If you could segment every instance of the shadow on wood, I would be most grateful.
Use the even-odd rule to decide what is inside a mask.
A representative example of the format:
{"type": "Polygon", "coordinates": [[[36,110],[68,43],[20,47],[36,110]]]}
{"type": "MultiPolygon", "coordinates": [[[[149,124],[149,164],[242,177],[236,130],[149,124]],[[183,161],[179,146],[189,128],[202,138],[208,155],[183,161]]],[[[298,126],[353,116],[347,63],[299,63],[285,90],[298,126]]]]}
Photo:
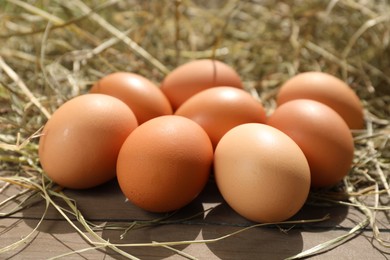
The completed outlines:
{"type": "MultiPolygon", "coordinates": [[[[102,231],[102,237],[112,243],[128,244],[135,243],[151,243],[152,241],[159,242],[184,241],[190,241],[195,240],[198,236],[202,227],[201,223],[204,217],[202,204],[195,201],[186,207],[182,209],[176,214],[168,219],[166,224],[157,225],[130,230],[124,236],[122,240],[121,237],[125,230],[117,230],[107,229],[102,231]]],[[[170,256],[176,254],[174,251],[161,247],[132,247],[122,247],[120,248],[126,252],[142,259],[162,259],[170,256]]],[[[107,253],[112,257],[119,259],[126,259],[110,249],[107,253]]],[[[182,250],[189,245],[179,245],[174,247],[175,249],[182,250]]],[[[164,215],[158,214],[154,214],[156,218],[161,217],[164,215]]]]}
{"type": "MultiPolygon", "coordinates": [[[[210,250],[217,256],[222,259],[282,259],[300,252],[303,247],[303,241],[300,231],[296,229],[292,229],[287,232],[278,228],[262,227],[264,228],[254,228],[235,235],[217,242],[207,244],[210,250]]],[[[240,216],[224,203],[216,207],[207,214],[205,221],[210,224],[203,226],[202,231],[203,238],[208,239],[213,239],[239,230],[246,226],[253,224],[240,216]],[[230,215],[228,222],[221,222],[221,216],[226,216],[226,214],[230,215]]]]}

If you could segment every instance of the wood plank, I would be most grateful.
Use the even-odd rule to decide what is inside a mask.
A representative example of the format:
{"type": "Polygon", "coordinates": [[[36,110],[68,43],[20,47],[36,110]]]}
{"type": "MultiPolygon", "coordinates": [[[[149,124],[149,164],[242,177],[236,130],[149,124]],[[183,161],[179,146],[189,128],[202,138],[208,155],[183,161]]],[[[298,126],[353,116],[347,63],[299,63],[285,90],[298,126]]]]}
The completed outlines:
{"type": "MultiPolygon", "coordinates": [[[[92,189],[84,190],[64,190],[65,194],[76,201],[78,207],[86,218],[92,221],[119,221],[142,220],[149,220],[162,217],[164,214],[155,214],[149,213],[135,206],[128,202],[120,190],[118,184],[115,180],[103,185],[92,189]]],[[[213,219],[206,219],[202,221],[217,222],[240,225],[250,225],[251,223],[237,214],[229,207],[225,204],[214,183],[210,181],[205,189],[199,197],[189,205],[180,211],[178,218],[188,217],[213,207],[223,204],[213,211],[219,214],[213,214],[213,219]]],[[[353,228],[364,216],[360,211],[352,207],[330,204],[318,206],[306,204],[298,214],[291,219],[315,219],[324,217],[326,215],[330,216],[329,220],[314,225],[331,228],[337,225],[347,228],[353,228]]],[[[43,201],[31,207],[13,215],[14,217],[27,218],[40,218],[44,211],[45,204],[43,201]]],[[[46,219],[63,219],[53,207],[47,213],[46,219]]],[[[388,223],[387,217],[383,212],[379,212],[378,218],[381,222],[388,223]]],[[[16,191],[11,190],[4,194],[0,194],[0,199],[5,196],[9,196],[16,191]]]]}
{"type": "MultiPolygon", "coordinates": [[[[200,259],[280,259],[293,255],[318,244],[346,233],[364,217],[359,211],[353,208],[344,206],[320,206],[306,205],[293,219],[307,219],[320,218],[330,213],[331,218],[323,222],[291,226],[287,225],[281,229],[275,226],[256,228],[218,242],[207,244],[195,244],[179,246],[177,248],[200,259]]],[[[236,213],[224,202],[213,183],[209,183],[203,193],[192,203],[170,218],[175,223],[130,231],[123,239],[119,239],[124,230],[103,230],[98,232],[100,236],[115,243],[135,243],[155,241],[172,241],[208,239],[214,239],[253,224],[236,213]],[[185,219],[197,214],[195,218],[185,219]]],[[[146,212],[126,201],[115,180],[94,189],[79,191],[68,190],[64,192],[76,201],[78,206],[86,218],[97,224],[109,223],[117,226],[135,220],[150,220],[163,217],[165,214],[154,214],[146,212]]],[[[4,254],[0,258],[23,259],[38,259],[52,257],[75,250],[91,247],[60,215],[54,208],[50,208],[45,220],[34,235],[32,240],[20,247],[4,254]]],[[[35,228],[44,209],[42,202],[9,217],[0,219],[0,248],[8,245],[26,235],[35,228]]],[[[341,256],[345,259],[385,259],[390,256],[390,252],[381,252],[373,247],[371,231],[367,230],[345,244],[318,256],[314,259],[337,259],[341,256]]],[[[159,248],[132,247],[124,250],[143,259],[157,259],[166,258],[177,259],[178,255],[165,248],[159,248]]],[[[89,251],[67,257],[67,259],[125,259],[109,249],[89,251]]],[[[385,218],[381,229],[385,237],[390,235],[390,231],[385,218]]],[[[4,197],[16,192],[11,189],[0,195],[4,197]]]]}
{"type": "MultiPolygon", "coordinates": [[[[179,246],[175,247],[182,251],[200,259],[282,259],[300,252],[327,240],[334,238],[345,233],[345,230],[322,230],[306,231],[299,228],[294,228],[285,233],[276,228],[256,228],[221,241],[207,244],[196,244],[179,246]]],[[[20,259],[39,259],[57,256],[69,252],[90,247],[79,235],[73,232],[68,223],[61,221],[46,220],[29,242],[15,250],[3,254],[1,258],[20,259]]],[[[154,241],[169,241],[203,239],[212,239],[236,231],[240,227],[215,224],[203,225],[175,224],[136,230],[129,233],[124,239],[120,239],[121,231],[106,230],[99,233],[102,237],[114,243],[136,243],[154,241]]],[[[370,242],[371,233],[367,230],[345,244],[318,256],[314,259],[364,259],[385,259],[390,256],[390,252],[381,252],[375,249],[370,242]]],[[[15,241],[28,234],[32,229],[34,220],[9,219],[1,219],[0,247],[2,247],[15,241]]],[[[157,259],[168,258],[177,259],[178,255],[167,249],[157,247],[151,248],[139,247],[129,248],[123,250],[142,259],[157,259]]],[[[126,259],[109,249],[91,250],[78,254],[71,255],[65,259],[126,259]]]]}

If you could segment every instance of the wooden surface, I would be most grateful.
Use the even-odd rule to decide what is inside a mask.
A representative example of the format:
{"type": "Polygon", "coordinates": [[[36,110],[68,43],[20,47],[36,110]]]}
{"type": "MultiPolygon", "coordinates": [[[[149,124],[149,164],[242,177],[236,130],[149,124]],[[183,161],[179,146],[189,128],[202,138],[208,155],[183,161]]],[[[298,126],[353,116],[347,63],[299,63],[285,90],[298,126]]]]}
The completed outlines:
{"type": "MultiPolygon", "coordinates": [[[[220,241],[206,244],[199,244],[181,245],[176,248],[199,259],[282,259],[296,254],[338,236],[345,234],[360,221],[364,219],[364,215],[352,207],[331,205],[315,206],[306,205],[293,219],[315,219],[330,214],[330,219],[319,223],[293,225],[260,227],[251,229],[220,241]]],[[[113,243],[136,243],[156,241],[160,242],[167,241],[213,239],[238,230],[253,224],[238,215],[224,203],[214,184],[210,182],[203,193],[192,203],[168,219],[175,223],[144,228],[130,231],[123,239],[119,239],[124,230],[109,230],[97,231],[101,236],[113,243]],[[192,219],[185,219],[212,207],[212,209],[199,215],[192,219]]],[[[91,247],[54,208],[50,207],[45,220],[25,243],[13,250],[0,254],[0,259],[45,259],[78,250],[91,247]]],[[[77,201],[78,207],[86,218],[96,224],[115,224],[124,223],[134,220],[149,220],[159,218],[165,215],[148,213],[126,202],[116,182],[113,181],[94,189],[79,191],[64,191],[67,195],[77,201]]],[[[322,254],[316,255],[312,259],[390,259],[390,250],[385,251],[381,248],[376,248],[377,244],[372,241],[373,232],[367,229],[345,243],[322,254]]],[[[16,241],[29,234],[36,226],[44,210],[45,203],[41,200],[31,207],[23,210],[5,218],[0,219],[0,248],[4,247],[16,241]]],[[[183,257],[168,249],[159,247],[131,247],[123,249],[127,252],[142,259],[183,259],[183,257]]],[[[94,249],[60,258],[63,259],[125,259],[110,249],[103,248],[99,250],[94,249]]],[[[390,235],[388,220],[383,213],[381,231],[387,239],[390,235]]],[[[10,187],[0,195],[1,200],[15,193],[15,188],[10,187]]]]}

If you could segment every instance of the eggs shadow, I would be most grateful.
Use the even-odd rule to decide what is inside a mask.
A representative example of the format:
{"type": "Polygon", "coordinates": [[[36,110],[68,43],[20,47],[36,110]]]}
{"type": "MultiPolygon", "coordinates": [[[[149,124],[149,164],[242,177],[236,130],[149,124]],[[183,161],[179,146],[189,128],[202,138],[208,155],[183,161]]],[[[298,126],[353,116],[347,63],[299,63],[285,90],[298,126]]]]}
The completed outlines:
{"type": "Polygon", "coordinates": [[[210,175],[209,179],[207,183],[202,191],[199,195],[196,200],[200,201],[203,203],[210,203],[208,204],[220,203],[224,201],[224,200],[217,186],[213,175],[210,175]]]}
{"type": "MultiPolygon", "coordinates": [[[[112,220],[122,220],[134,215],[134,210],[128,207],[124,196],[119,187],[117,180],[113,180],[92,188],[79,190],[67,189],[63,190],[64,195],[75,205],[85,219],[95,224],[103,223],[112,220]]],[[[53,205],[49,205],[43,222],[37,229],[37,231],[56,234],[65,233],[72,233],[76,230],[68,223],[64,217],[53,205]]],[[[46,202],[42,198],[35,202],[32,206],[22,211],[22,218],[27,225],[32,228],[36,228],[41,218],[45,211],[46,202]]],[[[62,198],[53,197],[51,198],[59,207],[63,208],[63,212],[78,228],[84,229],[77,219],[75,215],[67,212],[70,208],[62,198]]],[[[140,213],[133,218],[141,218],[146,214],[140,213]]]]}
{"type": "MultiPolygon", "coordinates": [[[[216,242],[207,243],[208,248],[220,259],[283,259],[301,252],[303,248],[303,241],[301,233],[299,229],[292,228],[292,225],[284,227],[278,227],[274,225],[273,226],[255,227],[233,235],[216,242]]],[[[249,221],[239,215],[225,203],[221,203],[210,211],[205,218],[205,222],[209,224],[203,226],[202,233],[204,239],[214,239],[239,231],[246,227],[252,226],[257,223],[249,221]]]]}
{"type": "MultiPolygon", "coordinates": [[[[293,216],[287,221],[318,220],[318,222],[297,223],[278,225],[273,225],[253,228],[215,242],[207,243],[207,247],[220,259],[283,259],[297,254],[302,251],[304,243],[304,238],[301,232],[324,232],[335,229],[339,226],[348,226],[354,224],[346,219],[350,208],[332,203],[322,203],[310,200],[293,216]]],[[[207,213],[202,230],[202,235],[204,239],[215,239],[250,226],[256,223],[250,221],[241,216],[237,213],[224,201],[215,184],[211,181],[206,188],[204,193],[205,201],[209,195],[213,203],[220,203],[207,213]]]]}
{"type": "MultiPolygon", "coordinates": [[[[188,205],[174,213],[167,213],[161,214],[151,213],[141,209],[127,201],[120,189],[117,180],[115,179],[102,185],[90,189],[78,190],[65,189],[63,192],[69,199],[74,200],[75,204],[85,219],[91,223],[104,226],[103,230],[99,229],[95,231],[104,239],[114,244],[124,244],[145,243],[195,240],[199,235],[204,217],[204,209],[201,201],[198,197],[188,205]],[[151,223],[140,229],[137,224],[135,228],[125,232],[125,229],[135,223],[151,223]],[[158,223],[152,224],[151,221],[162,220],[158,223]]],[[[37,226],[45,210],[45,200],[38,200],[33,206],[22,211],[23,216],[22,219],[28,226],[40,232],[48,233],[53,235],[53,239],[56,239],[56,234],[76,233],[75,229],[71,226],[59,212],[52,205],[48,209],[44,221],[37,227],[37,226]]],[[[173,251],[162,247],[118,247],[123,251],[143,259],[161,259],[177,254],[173,251]]],[[[111,249],[98,249],[116,259],[127,259],[111,249]]],[[[86,229],[79,223],[74,215],[67,213],[67,215],[76,226],[82,230],[86,229]]],[[[58,198],[53,198],[57,204],[65,209],[70,209],[63,200],[58,198]]],[[[182,250],[189,245],[174,246],[175,249],[182,250]]]]}
{"type": "MultiPolygon", "coordinates": [[[[199,235],[204,217],[203,205],[196,200],[173,214],[169,213],[165,214],[149,213],[141,209],[136,209],[144,213],[144,218],[136,220],[131,220],[119,223],[111,222],[107,222],[107,228],[102,231],[102,238],[113,244],[123,245],[118,247],[125,252],[141,259],[163,259],[176,254],[175,251],[159,246],[125,246],[125,244],[134,244],[160,242],[189,241],[195,240],[199,235]],[[130,229],[126,231],[126,227],[130,227],[133,223],[137,223],[130,229]],[[110,228],[113,225],[121,228],[110,228]],[[153,220],[160,220],[153,224],[152,223],[153,220]],[[147,223],[143,227],[142,223],[147,223]]],[[[111,249],[107,248],[106,253],[111,257],[117,259],[128,259],[111,249]]],[[[171,246],[177,250],[184,250],[189,244],[171,246]]],[[[130,204],[129,207],[136,207],[130,204]]]]}
{"type": "MultiPolygon", "coordinates": [[[[62,234],[71,233],[75,232],[75,231],[61,214],[54,206],[50,204],[46,210],[46,204],[45,199],[41,198],[37,200],[27,208],[21,211],[22,216],[21,218],[27,226],[39,232],[54,234],[62,234]],[[43,216],[43,222],[40,221],[43,216]]],[[[52,198],[57,205],[62,208],[67,208],[67,205],[61,200],[57,198],[52,198]]],[[[73,222],[78,228],[82,228],[81,224],[77,223],[75,217],[68,213],[66,214],[73,222]]]]}
{"type": "Polygon", "coordinates": [[[308,222],[300,224],[299,226],[303,231],[308,232],[317,232],[315,233],[325,232],[341,228],[351,228],[355,226],[356,222],[348,217],[352,214],[353,216],[353,211],[356,210],[345,205],[338,204],[321,200],[313,199],[309,193],[309,198],[303,206],[291,219],[299,221],[302,220],[308,220],[308,222]]]}
{"type": "Polygon", "coordinates": [[[324,219],[323,221],[313,222],[309,224],[303,225],[302,226],[303,229],[308,230],[312,229],[318,231],[326,231],[334,228],[338,226],[346,220],[349,211],[348,207],[340,205],[322,205],[306,203],[297,214],[295,214],[290,220],[319,220],[324,219]]]}

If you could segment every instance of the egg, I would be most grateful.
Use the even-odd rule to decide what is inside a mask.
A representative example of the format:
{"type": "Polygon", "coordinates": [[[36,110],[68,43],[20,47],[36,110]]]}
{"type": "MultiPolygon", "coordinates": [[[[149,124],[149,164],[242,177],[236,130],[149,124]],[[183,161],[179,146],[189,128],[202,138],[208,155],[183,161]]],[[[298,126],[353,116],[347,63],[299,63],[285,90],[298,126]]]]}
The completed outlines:
{"type": "Polygon", "coordinates": [[[167,212],[176,210],[188,204],[201,192],[208,180],[213,159],[213,151],[211,142],[205,131],[196,123],[184,117],[173,115],[168,115],[152,119],[141,125],[131,133],[124,143],[119,154],[117,164],[117,177],[121,189],[130,202],[145,210],[152,212],[167,212]]]}
{"type": "Polygon", "coordinates": [[[243,86],[240,76],[238,74],[232,67],[218,60],[206,59],[202,59],[200,60],[195,60],[184,64],[176,68],[165,77],[161,85],[161,89],[170,101],[174,111],[189,98],[200,91],[213,87],[220,86],[229,86],[243,89],[243,86]]]}
{"type": "Polygon", "coordinates": [[[311,99],[323,103],[336,111],[347,123],[350,129],[360,129],[364,127],[364,117],[362,104],[359,98],[356,94],[345,82],[334,76],[323,72],[310,71],[298,74],[285,82],[280,88],[277,95],[277,104],[280,105],[291,100],[298,99],[311,99]]]}
{"type": "Polygon", "coordinates": [[[122,145],[127,137],[138,125],[135,115],[127,105],[118,99],[107,95],[97,94],[86,94],[74,98],[66,102],[55,111],[44,127],[39,142],[39,156],[40,162],[45,173],[56,183],[63,187],[75,189],[81,189],[90,188],[101,184],[115,177],[117,156],[122,145]]]}
{"type": "Polygon", "coordinates": [[[298,99],[284,103],[271,114],[268,119],[267,124],[276,128],[287,134],[297,143],[304,153],[308,161],[311,172],[311,185],[316,188],[321,187],[330,187],[335,185],[341,181],[348,173],[351,167],[354,154],[354,142],[351,132],[346,123],[339,114],[329,107],[319,102],[312,100],[298,99]]]}
{"type": "Polygon", "coordinates": [[[90,90],[90,93],[98,93],[110,95],[119,99],[126,103],[134,113],[139,124],[141,124],[152,118],[159,116],[172,114],[172,108],[168,99],[163,93],[153,82],[142,76],[134,73],[126,72],[116,72],[105,76],[95,83],[90,90]]]}
{"type": "Polygon", "coordinates": [[[247,92],[241,89],[230,87],[214,87],[200,92],[196,94],[183,103],[176,111],[175,114],[189,118],[198,123],[206,132],[209,136],[213,144],[213,147],[215,147],[223,135],[232,128],[238,125],[246,123],[265,123],[266,119],[265,111],[261,103],[256,100],[247,92]]]}
{"type": "Polygon", "coordinates": [[[214,157],[214,173],[217,186],[223,197],[230,207],[245,218],[255,222],[276,222],[283,221],[291,217],[301,209],[307,198],[310,187],[310,169],[304,154],[297,144],[289,137],[279,130],[265,124],[249,123],[234,127],[223,136],[216,148],[214,157]]]}

